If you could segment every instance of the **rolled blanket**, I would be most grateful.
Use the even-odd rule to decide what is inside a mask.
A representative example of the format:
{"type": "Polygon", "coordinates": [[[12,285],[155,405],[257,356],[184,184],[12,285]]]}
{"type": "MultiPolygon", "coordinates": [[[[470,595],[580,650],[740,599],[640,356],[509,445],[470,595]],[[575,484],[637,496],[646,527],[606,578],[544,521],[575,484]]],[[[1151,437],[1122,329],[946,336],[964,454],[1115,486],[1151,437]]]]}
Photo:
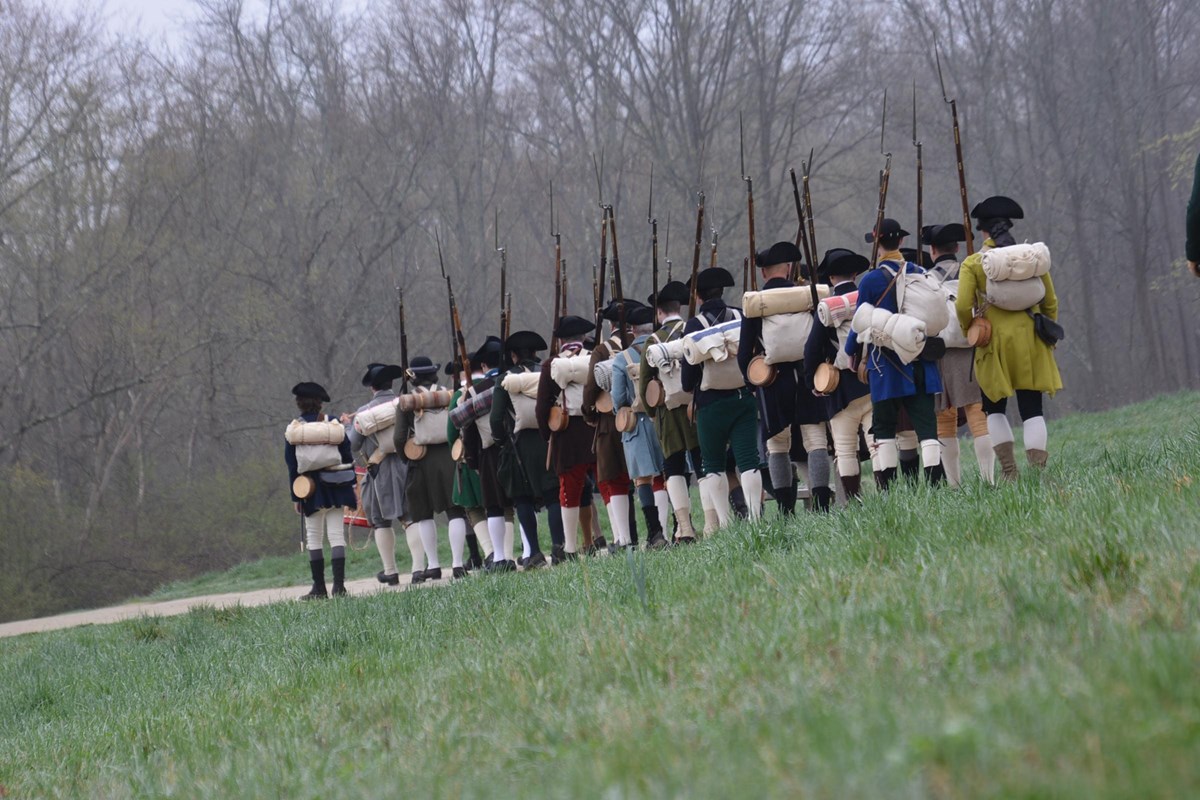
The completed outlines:
{"type": "Polygon", "coordinates": [[[490,387],[478,394],[461,397],[459,403],[450,413],[451,423],[460,430],[465,426],[489,413],[493,404],[494,387],[490,387]]]}
{"type": "Polygon", "coordinates": [[[845,321],[853,319],[857,306],[859,292],[855,291],[842,295],[837,295],[822,299],[818,306],[817,313],[820,323],[827,327],[836,327],[845,321]]]}
{"type": "MultiPolygon", "coordinates": [[[[747,292],[742,297],[742,308],[744,316],[750,318],[757,318],[790,313],[803,313],[812,311],[812,289],[808,286],[799,286],[747,292]]],[[[828,297],[831,292],[830,286],[819,284],[817,288],[819,300],[828,297]]]]}
{"type": "Polygon", "coordinates": [[[719,362],[726,360],[731,355],[736,356],[740,335],[741,319],[723,323],[688,334],[683,338],[685,359],[691,364],[696,365],[708,360],[719,362]]]}
{"type": "Polygon", "coordinates": [[[1038,242],[1031,244],[1019,244],[989,249],[982,253],[982,268],[987,278],[997,282],[1015,280],[1024,280],[1042,276],[1048,273],[1051,267],[1051,260],[1048,247],[1044,243],[1038,242]]]}
{"type": "Polygon", "coordinates": [[[400,411],[428,410],[448,408],[452,397],[452,392],[445,390],[436,390],[434,391],[424,391],[401,395],[398,400],[398,406],[400,411]]]}
{"type": "Polygon", "coordinates": [[[851,327],[865,341],[875,346],[893,350],[904,364],[908,364],[917,359],[924,348],[926,337],[926,327],[924,322],[908,315],[896,314],[869,304],[860,304],[855,314],[851,327]]]}
{"type": "Polygon", "coordinates": [[[590,360],[590,353],[573,356],[557,356],[551,363],[551,378],[563,389],[572,384],[582,384],[586,381],[590,360]]]}
{"type": "Polygon", "coordinates": [[[361,435],[368,436],[395,425],[398,398],[393,400],[376,405],[356,413],[353,424],[355,428],[361,435]]]}
{"type": "Polygon", "coordinates": [[[596,383],[601,390],[607,392],[611,392],[612,388],[612,381],[613,359],[611,358],[597,362],[593,370],[596,383]]]}
{"type": "Polygon", "coordinates": [[[303,422],[299,420],[293,420],[287,427],[285,431],[285,440],[291,445],[318,445],[323,444],[338,445],[345,439],[345,428],[339,421],[303,422]]]}
{"type": "Polygon", "coordinates": [[[679,361],[683,359],[685,346],[683,339],[677,339],[664,343],[657,343],[649,345],[646,349],[645,357],[650,366],[657,370],[665,372],[671,372],[678,368],[679,361]]]}
{"type": "Polygon", "coordinates": [[[524,373],[510,373],[505,375],[502,381],[502,387],[511,394],[521,394],[530,398],[536,399],[538,392],[538,386],[540,379],[540,372],[526,372],[524,373]]]}

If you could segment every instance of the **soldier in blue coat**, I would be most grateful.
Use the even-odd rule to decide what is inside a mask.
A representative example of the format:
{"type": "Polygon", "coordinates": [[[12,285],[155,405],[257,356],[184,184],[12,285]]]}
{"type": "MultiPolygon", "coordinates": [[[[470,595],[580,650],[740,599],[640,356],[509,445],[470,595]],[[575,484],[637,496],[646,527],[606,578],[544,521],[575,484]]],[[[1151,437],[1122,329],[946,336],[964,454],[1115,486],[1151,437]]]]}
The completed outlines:
{"type": "MultiPolygon", "coordinates": [[[[845,345],[846,353],[865,360],[873,406],[872,430],[876,445],[876,456],[880,485],[884,490],[894,480],[899,462],[896,433],[900,409],[906,410],[917,434],[927,477],[936,481],[940,464],[940,446],[937,435],[935,396],[943,389],[936,361],[920,357],[906,365],[893,350],[871,344],[862,347],[855,331],[851,330],[845,345]]],[[[899,314],[895,278],[901,268],[906,273],[923,273],[921,267],[904,259],[899,250],[903,238],[908,235],[895,220],[885,218],[875,235],[879,238],[880,250],[876,266],[863,277],[859,285],[858,306],[867,304],[899,314]]],[[[926,343],[926,352],[939,357],[939,340],[932,336],[926,343]]]]}

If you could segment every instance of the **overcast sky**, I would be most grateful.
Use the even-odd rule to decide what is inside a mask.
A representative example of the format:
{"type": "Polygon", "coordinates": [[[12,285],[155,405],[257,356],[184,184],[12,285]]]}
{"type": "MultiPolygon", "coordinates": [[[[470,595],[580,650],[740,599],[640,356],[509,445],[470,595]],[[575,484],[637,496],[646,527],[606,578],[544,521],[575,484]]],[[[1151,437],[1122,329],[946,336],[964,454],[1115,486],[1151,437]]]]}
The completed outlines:
{"type": "MultiPolygon", "coordinates": [[[[133,33],[139,31],[146,36],[172,43],[178,40],[186,21],[198,14],[193,0],[57,0],[64,3],[87,3],[94,6],[96,2],[102,2],[112,31],[123,33],[133,33]]],[[[267,0],[244,0],[244,13],[252,19],[266,8],[267,0]]],[[[340,4],[343,9],[353,9],[365,7],[369,0],[341,0],[340,4]]]]}

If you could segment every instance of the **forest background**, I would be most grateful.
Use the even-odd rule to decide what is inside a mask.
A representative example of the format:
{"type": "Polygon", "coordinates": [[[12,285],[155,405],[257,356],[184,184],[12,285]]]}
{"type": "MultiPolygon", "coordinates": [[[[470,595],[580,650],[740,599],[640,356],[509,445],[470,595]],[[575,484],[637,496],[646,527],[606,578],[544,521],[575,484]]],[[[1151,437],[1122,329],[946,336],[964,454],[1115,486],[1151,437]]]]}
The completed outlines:
{"type": "Polygon", "coordinates": [[[668,255],[678,278],[691,269],[697,190],[720,240],[720,263],[738,274],[747,251],[745,188],[739,158],[739,116],[744,122],[746,171],[754,178],[758,243],[795,237],[789,170],[810,157],[818,246],[862,249],[876,206],[884,90],[890,99],[885,146],[894,156],[887,213],[914,230],[916,198],[911,91],[916,80],[918,137],[925,148],[925,223],[961,219],[950,116],[934,64],[938,45],[949,95],[958,99],[970,198],[1010,194],[1027,210],[1016,236],[1049,243],[1067,338],[1057,351],[1067,388],[1050,406],[1053,414],[1110,407],[1158,393],[1200,386],[1200,341],[1193,315],[1200,287],[1183,269],[1184,206],[1200,137],[1200,6],[1186,0],[708,0],[396,0],[350,11],[324,0],[274,0],[249,10],[236,0],[199,0],[184,34],[169,44],[113,33],[97,7],[0,0],[0,550],[0,621],[118,600],[177,578],[296,547],[281,450],[293,382],[316,379],[331,390],[334,411],[352,410],[367,398],[358,382],[366,362],[398,360],[395,287],[405,286],[411,352],[450,358],[445,292],[432,239],[439,232],[471,347],[498,330],[499,271],[494,214],[508,259],[516,327],[548,331],[553,307],[549,184],[553,180],[573,313],[590,314],[601,219],[592,156],[604,157],[602,199],[616,207],[626,296],[650,293],[648,199],[651,167],[664,275],[668,255]]]}

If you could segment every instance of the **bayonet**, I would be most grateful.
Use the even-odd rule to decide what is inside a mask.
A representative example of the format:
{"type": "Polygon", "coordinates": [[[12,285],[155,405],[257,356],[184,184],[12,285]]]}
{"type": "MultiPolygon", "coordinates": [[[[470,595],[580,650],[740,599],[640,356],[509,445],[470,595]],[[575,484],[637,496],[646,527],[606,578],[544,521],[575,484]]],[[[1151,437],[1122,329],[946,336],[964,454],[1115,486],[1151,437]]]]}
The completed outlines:
{"type": "Polygon", "coordinates": [[[974,253],[974,237],[970,221],[969,206],[967,192],[967,185],[956,99],[949,98],[947,94],[940,59],[940,49],[935,39],[935,57],[943,101],[950,105],[960,192],[961,208],[968,256],[974,253]]]}
{"type": "Polygon", "coordinates": [[[746,183],[747,191],[748,232],[749,246],[749,257],[744,268],[743,283],[743,292],[745,292],[748,285],[751,290],[757,290],[757,275],[754,264],[756,256],[754,207],[752,178],[746,174],[744,155],[744,134],[741,111],[739,114],[739,137],[741,168],[741,178],[746,183]]]}

